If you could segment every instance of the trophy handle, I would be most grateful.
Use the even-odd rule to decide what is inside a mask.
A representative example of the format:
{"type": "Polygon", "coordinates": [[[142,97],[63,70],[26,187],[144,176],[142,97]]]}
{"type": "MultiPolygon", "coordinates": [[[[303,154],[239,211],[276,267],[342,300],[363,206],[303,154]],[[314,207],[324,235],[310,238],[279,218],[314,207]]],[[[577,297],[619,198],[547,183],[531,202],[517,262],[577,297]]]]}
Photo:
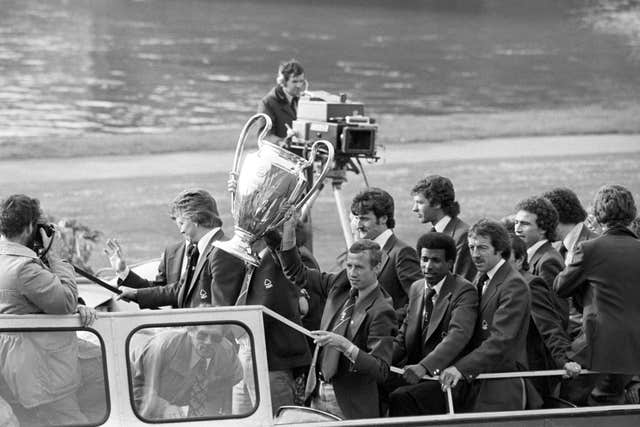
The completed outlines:
{"type": "Polygon", "coordinates": [[[323,140],[316,140],[312,146],[309,160],[305,166],[305,168],[312,165],[318,152],[318,147],[320,144],[326,146],[328,152],[328,156],[322,171],[319,176],[315,181],[310,189],[304,197],[295,207],[296,210],[299,210],[313,195],[316,192],[328,173],[333,164],[334,152],[334,147],[329,141],[323,140]]]}
{"type": "MultiPolygon", "coordinates": [[[[258,113],[248,119],[242,129],[238,139],[233,162],[232,170],[230,171],[230,175],[235,178],[236,182],[239,176],[239,165],[246,141],[248,131],[255,121],[261,118],[265,120],[265,124],[258,137],[258,146],[260,147],[263,139],[271,129],[272,125],[272,121],[270,117],[263,113],[258,113]]],[[[233,214],[235,210],[235,206],[236,190],[230,192],[231,204],[231,213],[233,214]]]]}

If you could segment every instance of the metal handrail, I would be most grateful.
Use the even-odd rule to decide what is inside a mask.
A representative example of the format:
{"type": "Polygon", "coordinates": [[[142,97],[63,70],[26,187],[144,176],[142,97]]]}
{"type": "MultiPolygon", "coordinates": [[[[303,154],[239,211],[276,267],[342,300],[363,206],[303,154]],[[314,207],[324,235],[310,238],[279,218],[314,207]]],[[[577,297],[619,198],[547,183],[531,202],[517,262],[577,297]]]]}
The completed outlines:
{"type": "MultiPolygon", "coordinates": [[[[520,371],[489,373],[480,374],[474,377],[475,380],[502,379],[511,378],[539,377],[552,376],[564,376],[568,373],[563,369],[557,369],[553,370],[520,371]]],[[[298,324],[297,324],[268,308],[262,307],[263,312],[268,315],[297,331],[311,338],[315,338],[309,330],[298,324]]],[[[448,414],[454,414],[454,407],[452,393],[450,386],[442,390],[446,395],[448,410],[448,414]]],[[[405,371],[404,369],[390,365],[390,371],[402,375],[405,371]]],[[[601,372],[583,369],[579,373],[579,375],[597,374],[601,372]]],[[[433,376],[425,375],[421,379],[435,381],[439,381],[439,376],[433,376]]]]}

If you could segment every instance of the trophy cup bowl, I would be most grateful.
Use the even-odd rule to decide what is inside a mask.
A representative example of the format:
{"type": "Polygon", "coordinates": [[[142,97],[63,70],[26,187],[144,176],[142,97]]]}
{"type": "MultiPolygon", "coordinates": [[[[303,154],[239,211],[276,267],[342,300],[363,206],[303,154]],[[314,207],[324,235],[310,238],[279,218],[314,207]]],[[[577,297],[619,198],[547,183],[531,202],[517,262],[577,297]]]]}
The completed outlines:
{"type": "Polygon", "coordinates": [[[330,142],[321,140],[313,143],[308,160],[263,139],[272,126],[271,119],[266,114],[256,114],[247,121],[239,137],[231,173],[237,180],[237,187],[231,193],[231,209],[234,222],[234,235],[229,241],[216,241],[214,245],[254,266],[258,266],[260,260],[251,248],[252,244],[259,239],[268,231],[279,226],[285,219],[286,212],[281,210],[281,205],[285,202],[295,205],[295,209],[300,209],[319,188],[333,162],[334,149],[330,142]],[[306,194],[307,182],[306,169],[312,166],[321,145],[325,146],[328,154],[323,170],[306,194]],[[258,137],[258,151],[246,155],[240,166],[248,131],[254,122],[261,119],[265,120],[265,124],[258,137]]]}

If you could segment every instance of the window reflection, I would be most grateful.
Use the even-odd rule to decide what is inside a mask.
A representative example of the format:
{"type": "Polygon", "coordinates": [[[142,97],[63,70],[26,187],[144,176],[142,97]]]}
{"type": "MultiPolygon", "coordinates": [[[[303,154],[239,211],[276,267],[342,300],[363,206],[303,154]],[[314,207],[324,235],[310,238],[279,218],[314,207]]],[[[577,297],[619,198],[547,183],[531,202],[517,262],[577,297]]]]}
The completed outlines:
{"type": "Polygon", "coordinates": [[[141,418],[152,421],[171,420],[178,418],[216,418],[242,415],[252,413],[256,403],[254,383],[253,358],[247,333],[240,325],[214,324],[181,325],[167,328],[143,328],[131,335],[129,342],[129,356],[134,409],[141,418]]]}
{"type": "Polygon", "coordinates": [[[107,396],[103,358],[103,351],[100,341],[96,335],[87,331],[35,331],[15,333],[0,332],[0,424],[29,426],[68,425],[99,425],[107,418],[107,396]]]}

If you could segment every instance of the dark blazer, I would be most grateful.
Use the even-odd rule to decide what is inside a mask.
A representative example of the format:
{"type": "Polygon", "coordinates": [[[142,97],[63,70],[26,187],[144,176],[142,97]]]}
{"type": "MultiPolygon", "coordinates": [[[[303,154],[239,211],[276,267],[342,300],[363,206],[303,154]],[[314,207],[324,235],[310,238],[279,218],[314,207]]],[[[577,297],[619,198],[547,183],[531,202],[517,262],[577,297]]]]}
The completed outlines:
{"type": "Polygon", "coordinates": [[[473,281],[477,271],[475,266],[472,261],[468,246],[468,241],[467,237],[468,233],[469,225],[457,217],[451,219],[442,232],[449,235],[455,240],[457,250],[455,262],[453,268],[453,273],[461,276],[469,281],[473,281]]]}
{"type": "Polygon", "coordinates": [[[151,281],[142,278],[132,271],[127,276],[124,280],[118,280],[118,284],[134,288],[144,288],[156,286],[164,286],[170,284],[176,283],[180,280],[182,265],[185,255],[185,250],[186,246],[184,241],[180,241],[166,247],[162,254],[158,267],[158,271],[155,280],[151,281]]]}
{"type": "MultiPolygon", "coordinates": [[[[590,230],[585,224],[581,223],[582,225],[574,246],[573,251],[577,248],[578,244],[586,240],[589,240],[598,237],[598,235],[590,230]]],[[[560,249],[563,244],[563,240],[559,240],[552,243],[553,248],[557,250],[560,254],[560,249]]],[[[566,256],[563,258],[566,259],[566,256]]]]}
{"type": "Polygon", "coordinates": [[[190,283],[185,283],[181,280],[167,285],[138,289],[137,301],[141,308],[153,308],[168,305],[181,308],[196,307],[203,303],[208,303],[214,306],[227,306],[235,304],[241,288],[245,272],[245,266],[243,261],[212,245],[216,240],[220,240],[225,236],[220,229],[211,239],[206,248],[200,256],[190,283]]]}
{"type": "MultiPolygon", "coordinates": [[[[567,322],[558,311],[553,301],[555,294],[543,279],[528,272],[521,272],[530,289],[532,302],[531,317],[527,337],[527,347],[528,369],[533,370],[543,370],[562,369],[565,363],[569,361],[567,354],[571,345],[571,338],[563,325],[567,322]]],[[[551,395],[560,378],[556,377],[539,377],[531,380],[541,395],[551,395]]]]}
{"type": "MultiPolygon", "coordinates": [[[[260,266],[253,271],[246,299],[246,305],[262,305],[296,323],[301,325],[301,319],[299,309],[299,288],[285,277],[276,255],[271,249],[267,249],[261,259],[260,266]]],[[[264,323],[266,347],[269,370],[281,370],[310,365],[311,355],[306,337],[295,330],[268,315],[263,315],[264,323]]],[[[317,267],[315,260],[305,248],[301,248],[302,262],[311,268],[317,267]]]]}
{"type": "MultiPolygon", "coordinates": [[[[530,319],[531,298],[529,289],[523,277],[506,261],[498,270],[487,286],[481,298],[479,316],[471,343],[471,352],[454,364],[469,382],[481,373],[518,371],[526,369],[526,340],[530,319]]],[[[475,412],[505,410],[520,410],[526,407],[538,407],[541,403],[540,397],[532,386],[520,378],[473,382],[463,402],[465,409],[475,412]]]]}
{"type": "MultiPolygon", "coordinates": [[[[368,418],[380,416],[377,384],[384,382],[388,375],[392,355],[393,339],[397,331],[397,320],[389,296],[379,286],[364,300],[358,301],[346,336],[359,350],[356,361],[352,363],[342,354],[339,360],[338,370],[332,382],[338,403],[347,418],[368,418]]],[[[321,321],[321,329],[327,329],[332,319],[338,314],[346,300],[351,286],[345,274],[337,274],[327,273],[305,267],[302,263],[297,248],[278,253],[286,276],[294,283],[305,281],[321,289],[330,289],[321,321]]]]}
{"type": "Polygon", "coordinates": [[[640,276],[640,242],[632,232],[624,227],[615,227],[605,231],[601,237],[582,242],[576,249],[572,262],[556,279],[554,288],[559,295],[564,297],[579,295],[584,303],[582,332],[573,342],[570,358],[587,368],[606,372],[636,374],[640,371],[640,307],[640,287],[638,283],[640,276]]]}
{"type": "Polygon", "coordinates": [[[272,121],[272,127],[269,134],[277,136],[279,138],[285,138],[287,133],[286,124],[291,125],[292,121],[296,119],[296,113],[289,103],[282,87],[278,85],[273,88],[268,94],[263,97],[258,106],[258,113],[263,113],[268,115],[272,121]]]}
{"type": "Polygon", "coordinates": [[[379,283],[393,299],[393,305],[395,309],[403,308],[408,302],[409,289],[414,282],[421,279],[422,277],[419,261],[414,248],[401,241],[395,234],[392,234],[387,241],[382,249],[388,256],[382,258],[382,267],[378,277],[379,283]]]}
{"type": "Polygon", "coordinates": [[[563,258],[557,250],[553,248],[552,244],[547,241],[540,247],[528,261],[530,268],[530,272],[534,275],[541,277],[548,285],[550,287],[552,287],[556,276],[564,269],[564,262],[563,258]]]}
{"type": "MultiPolygon", "coordinates": [[[[528,262],[530,267],[529,271],[534,275],[538,276],[544,280],[550,289],[553,289],[553,284],[555,279],[559,272],[563,270],[565,266],[563,258],[557,250],[553,248],[552,244],[547,241],[537,250],[528,262]]],[[[563,327],[568,330],[569,324],[569,300],[561,298],[556,295],[552,295],[553,301],[557,311],[560,313],[563,320],[563,327]]]]}
{"type": "Polygon", "coordinates": [[[473,333],[476,321],[478,308],[478,293],[471,283],[459,276],[450,274],[447,275],[436,300],[427,330],[426,341],[422,341],[422,330],[423,302],[425,290],[425,283],[424,279],[415,282],[410,289],[408,311],[400,330],[394,341],[393,364],[403,366],[410,364],[420,364],[432,375],[437,375],[444,369],[451,365],[458,358],[469,342],[473,333]]]}

